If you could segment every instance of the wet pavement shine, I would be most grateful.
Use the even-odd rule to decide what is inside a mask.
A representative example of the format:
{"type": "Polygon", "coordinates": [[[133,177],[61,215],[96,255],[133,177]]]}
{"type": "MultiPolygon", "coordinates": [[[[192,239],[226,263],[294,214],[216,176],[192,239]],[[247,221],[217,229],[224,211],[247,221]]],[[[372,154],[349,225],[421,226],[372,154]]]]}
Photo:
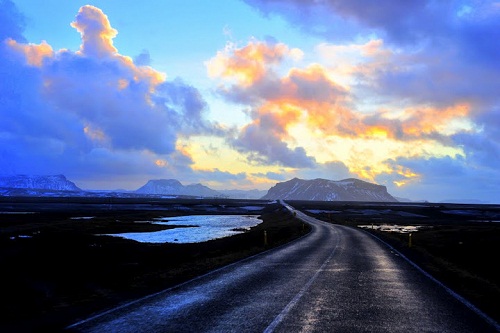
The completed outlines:
{"type": "Polygon", "coordinates": [[[121,306],[70,326],[68,330],[76,332],[426,332],[497,332],[498,326],[493,325],[454,297],[444,288],[417,269],[393,250],[367,233],[357,229],[322,222],[296,211],[296,215],[312,225],[312,230],[307,236],[286,245],[235,263],[161,292],[121,306]]]}

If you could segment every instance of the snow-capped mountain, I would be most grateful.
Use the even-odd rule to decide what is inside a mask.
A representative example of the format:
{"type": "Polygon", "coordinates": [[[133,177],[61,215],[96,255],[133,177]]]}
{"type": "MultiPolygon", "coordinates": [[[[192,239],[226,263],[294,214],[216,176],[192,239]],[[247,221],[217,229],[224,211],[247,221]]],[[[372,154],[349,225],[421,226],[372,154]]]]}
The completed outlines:
{"type": "Polygon", "coordinates": [[[278,183],[270,189],[262,199],[273,200],[281,199],[296,200],[338,201],[362,201],[385,202],[398,202],[395,198],[388,193],[385,186],[378,185],[352,178],[338,181],[324,179],[304,180],[295,178],[288,181],[278,183]]]}
{"type": "Polygon", "coordinates": [[[48,175],[44,176],[40,175],[32,176],[34,175],[16,175],[12,176],[0,176],[0,188],[9,189],[18,189],[41,190],[64,191],[73,191],[78,192],[83,191],[77,187],[74,183],[70,181],[63,175],[48,175]]]}
{"type": "Polygon", "coordinates": [[[220,192],[216,191],[205,186],[201,184],[194,184],[183,186],[178,180],[172,179],[161,179],[157,180],[150,180],[143,186],[134,192],[139,194],[158,195],[183,195],[187,196],[210,197],[219,197],[223,196],[220,192]]]}

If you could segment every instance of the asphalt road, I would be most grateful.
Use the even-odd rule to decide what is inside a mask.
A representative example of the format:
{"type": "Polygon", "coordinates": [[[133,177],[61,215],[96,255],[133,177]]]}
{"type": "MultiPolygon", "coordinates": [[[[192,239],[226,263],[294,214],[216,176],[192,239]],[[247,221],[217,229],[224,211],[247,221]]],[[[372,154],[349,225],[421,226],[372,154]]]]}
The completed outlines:
{"type": "Polygon", "coordinates": [[[410,264],[399,255],[371,236],[361,230],[320,222],[297,211],[297,215],[312,225],[312,232],[299,240],[278,248],[222,268],[178,286],[120,307],[73,325],[69,329],[80,332],[356,332],[497,332],[496,328],[410,264]]]}

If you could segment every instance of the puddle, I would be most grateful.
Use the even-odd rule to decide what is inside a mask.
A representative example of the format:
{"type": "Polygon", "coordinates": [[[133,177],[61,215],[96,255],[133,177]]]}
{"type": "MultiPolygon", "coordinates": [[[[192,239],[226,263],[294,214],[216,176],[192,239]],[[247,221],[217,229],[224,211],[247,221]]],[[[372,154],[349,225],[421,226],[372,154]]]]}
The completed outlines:
{"type": "Polygon", "coordinates": [[[411,225],[413,226],[393,225],[358,225],[359,228],[377,230],[386,232],[407,233],[411,233],[416,232],[420,229],[424,227],[422,226],[417,226],[411,225]]]}
{"type": "Polygon", "coordinates": [[[333,210],[327,210],[315,209],[311,209],[306,211],[313,214],[323,214],[321,213],[328,214],[336,214],[341,213],[341,211],[333,210]]]}

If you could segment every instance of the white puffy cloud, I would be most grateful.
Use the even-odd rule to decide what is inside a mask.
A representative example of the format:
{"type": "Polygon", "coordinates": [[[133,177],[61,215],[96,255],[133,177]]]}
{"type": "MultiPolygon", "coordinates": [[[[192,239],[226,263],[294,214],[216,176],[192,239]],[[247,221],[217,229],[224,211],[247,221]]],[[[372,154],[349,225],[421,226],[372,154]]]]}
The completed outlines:
{"type": "MultiPolygon", "coordinates": [[[[118,31],[113,29],[106,15],[98,7],[84,6],[79,11],[72,25],[81,35],[82,43],[78,51],[62,50],[54,51],[48,43],[30,44],[25,42],[15,19],[6,22],[12,27],[3,27],[0,45],[0,71],[2,75],[0,86],[2,107],[0,111],[0,161],[3,173],[31,173],[46,174],[63,173],[75,181],[85,184],[109,183],[109,176],[133,175],[135,182],[145,182],[148,177],[171,173],[184,175],[195,172],[191,169],[192,158],[176,158],[179,153],[176,144],[178,138],[207,133],[219,135],[224,129],[207,121],[205,117],[207,106],[197,89],[178,79],[166,81],[166,75],[148,66],[146,52],[136,64],[130,57],[120,54],[112,42],[118,31]]],[[[20,16],[9,1],[2,3],[2,15],[9,12],[20,16]]]]}

